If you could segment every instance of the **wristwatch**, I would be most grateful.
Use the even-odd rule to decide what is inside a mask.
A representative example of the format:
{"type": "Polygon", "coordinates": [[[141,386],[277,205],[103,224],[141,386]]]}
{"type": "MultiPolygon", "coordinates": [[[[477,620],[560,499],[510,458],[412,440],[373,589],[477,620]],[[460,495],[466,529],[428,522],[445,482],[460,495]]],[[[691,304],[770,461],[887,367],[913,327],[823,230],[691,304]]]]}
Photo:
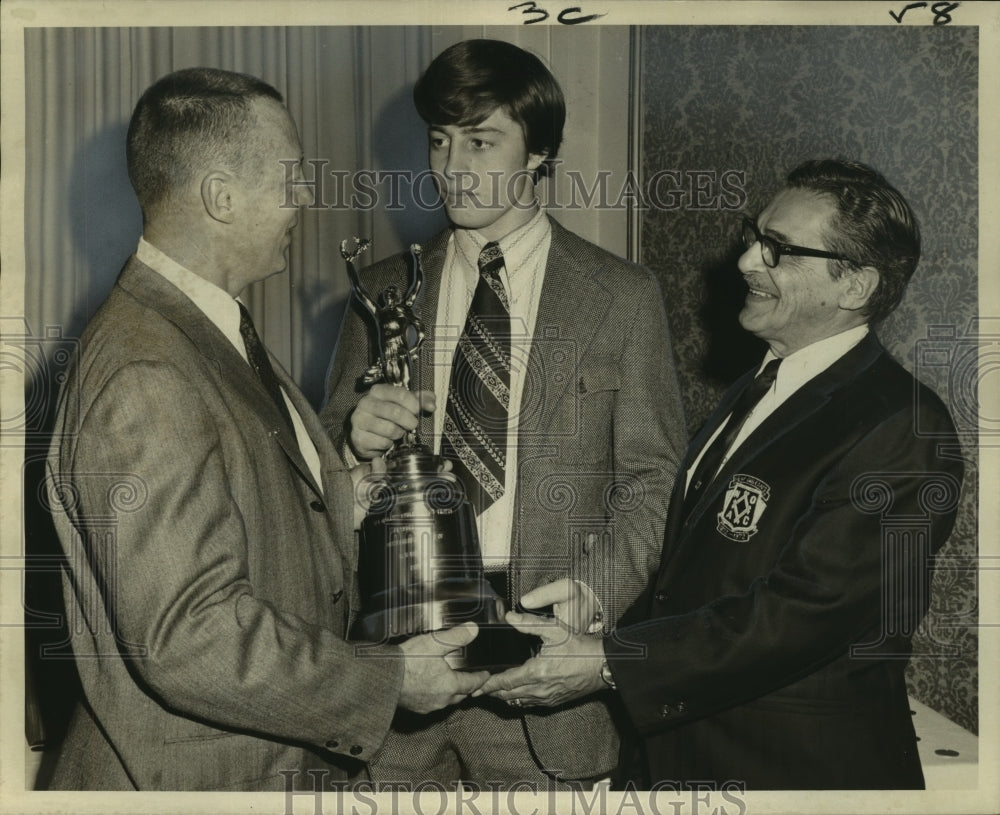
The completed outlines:
{"type": "Polygon", "coordinates": [[[617,688],[614,678],[612,674],[607,660],[604,660],[601,665],[600,674],[601,678],[608,687],[614,690],[618,689],[617,688]]]}

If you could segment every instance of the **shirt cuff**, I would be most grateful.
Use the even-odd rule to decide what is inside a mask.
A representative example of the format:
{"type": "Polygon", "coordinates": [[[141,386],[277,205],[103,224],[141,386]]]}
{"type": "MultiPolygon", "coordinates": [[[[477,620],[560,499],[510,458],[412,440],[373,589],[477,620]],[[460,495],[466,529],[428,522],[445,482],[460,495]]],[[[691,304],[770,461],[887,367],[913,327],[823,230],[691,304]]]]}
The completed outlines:
{"type": "Polygon", "coordinates": [[[572,579],[589,596],[596,608],[591,621],[584,633],[591,634],[595,634],[603,631],[604,615],[603,605],[600,599],[586,583],[578,579],[572,579]]]}
{"type": "Polygon", "coordinates": [[[362,463],[355,455],[352,450],[348,441],[346,439],[343,443],[342,457],[348,469],[352,469],[362,463]]]}

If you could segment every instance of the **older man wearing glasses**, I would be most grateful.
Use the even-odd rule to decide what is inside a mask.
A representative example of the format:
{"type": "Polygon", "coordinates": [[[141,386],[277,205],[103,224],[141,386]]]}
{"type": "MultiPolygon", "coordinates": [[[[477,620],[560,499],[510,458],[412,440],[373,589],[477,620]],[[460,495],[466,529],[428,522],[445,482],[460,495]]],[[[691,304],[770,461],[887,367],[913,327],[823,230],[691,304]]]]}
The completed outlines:
{"type": "MultiPolygon", "coordinates": [[[[952,421],[941,401],[888,355],[868,326],[893,311],[919,259],[919,232],[910,206],[880,174],[860,164],[817,160],[794,169],[784,188],[755,219],[744,222],[740,269],[749,288],[739,322],[770,345],[763,361],[733,386],[689,446],[672,496],[661,566],[648,589],[608,638],[593,638],[531,614],[510,614],[511,622],[544,637],[540,653],[522,667],[494,676],[480,689],[516,705],[551,706],[591,693],[616,693],[636,730],[635,749],[623,766],[623,777],[651,787],[712,784],[729,789],[922,788],[923,778],[903,679],[912,635],[928,607],[931,558],[951,533],[963,470],[952,421]]],[[[552,583],[521,597],[528,610],[562,600],[566,586],[552,583]]]]}

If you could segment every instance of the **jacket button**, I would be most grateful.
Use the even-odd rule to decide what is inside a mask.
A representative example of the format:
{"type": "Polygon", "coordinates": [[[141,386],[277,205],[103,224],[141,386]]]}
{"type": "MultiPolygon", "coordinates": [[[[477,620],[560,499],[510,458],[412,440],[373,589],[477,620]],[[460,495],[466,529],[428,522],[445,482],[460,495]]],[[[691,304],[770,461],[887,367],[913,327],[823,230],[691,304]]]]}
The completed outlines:
{"type": "Polygon", "coordinates": [[[655,599],[657,602],[664,603],[668,600],[668,594],[664,591],[660,590],[655,593],[655,599]]]}
{"type": "Polygon", "coordinates": [[[686,704],[683,702],[678,702],[675,707],[677,712],[682,715],[686,710],[686,704]]]}
{"type": "Polygon", "coordinates": [[[350,754],[355,756],[359,755],[363,752],[363,748],[358,745],[353,745],[350,749],[350,754]]]}
{"type": "Polygon", "coordinates": [[[309,505],[311,509],[317,512],[323,513],[325,510],[323,503],[318,500],[313,500],[309,505]]]}
{"type": "Polygon", "coordinates": [[[672,708],[668,705],[664,704],[660,709],[660,716],[665,718],[670,716],[673,712],[672,708]]]}
{"type": "Polygon", "coordinates": [[[339,742],[334,739],[329,739],[325,744],[326,748],[331,749],[331,750],[335,749],[339,746],[339,742]]]}

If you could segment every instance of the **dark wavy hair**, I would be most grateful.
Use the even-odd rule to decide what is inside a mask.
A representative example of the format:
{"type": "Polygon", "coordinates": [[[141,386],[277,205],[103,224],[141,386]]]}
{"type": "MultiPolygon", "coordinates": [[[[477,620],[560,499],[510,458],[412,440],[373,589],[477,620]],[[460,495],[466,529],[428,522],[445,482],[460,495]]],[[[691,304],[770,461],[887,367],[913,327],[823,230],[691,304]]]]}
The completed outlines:
{"type": "Polygon", "coordinates": [[[413,94],[417,112],[428,125],[455,125],[463,127],[480,124],[499,107],[522,126],[528,153],[548,155],[539,169],[540,176],[551,173],[551,162],[555,157],[561,144],[565,119],[565,101],[559,84],[537,56],[507,42],[487,39],[474,39],[460,42],[446,49],[434,59],[415,85],[413,94]]]}
{"type": "Polygon", "coordinates": [[[256,142],[252,134],[255,121],[252,103],[256,98],[267,98],[283,103],[282,95],[269,84],[253,76],[212,68],[189,68],[166,75],[149,87],[141,96],[132,115],[127,136],[126,152],[129,177],[145,217],[169,199],[170,194],[184,184],[190,182],[195,173],[217,163],[238,170],[244,168],[256,142]]]}
{"type": "Polygon", "coordinates": [[[788,173],[786,182],[789,187],[801,188],[830,196],[836,204],[836,213],[830,225],[830,234],[825,237],[830,251],[848,257],[850,261],[830,261],[832,271],[836,277],[868,265],[879,271],[879,283],[862,311],[873,323],[882,320],[896,308],[920,258],[920,233],[915,215],[903,196],[877,171],[861,163],[829,159],[808,161],[788,173]]]}

